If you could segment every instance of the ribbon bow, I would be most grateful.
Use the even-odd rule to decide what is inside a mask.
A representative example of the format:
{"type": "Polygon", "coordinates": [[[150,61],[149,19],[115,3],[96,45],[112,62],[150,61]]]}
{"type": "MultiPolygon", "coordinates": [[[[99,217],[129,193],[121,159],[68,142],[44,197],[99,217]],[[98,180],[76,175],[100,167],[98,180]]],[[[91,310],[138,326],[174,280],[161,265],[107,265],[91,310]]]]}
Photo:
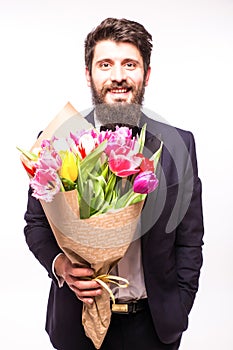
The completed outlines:
{"type": "Polygon", "coordinates": [[[115,304],[115,298],[111,290],[107,284],[108,283],[112,283],[116,285],[120,288],[127,288],[129,284],[128,280],[124,278],[117,276],[113,275],[103,274],[104,275],[100,275],[94,278],[93,280],[97,281],[109,294],[114,304],[115,304]]]}

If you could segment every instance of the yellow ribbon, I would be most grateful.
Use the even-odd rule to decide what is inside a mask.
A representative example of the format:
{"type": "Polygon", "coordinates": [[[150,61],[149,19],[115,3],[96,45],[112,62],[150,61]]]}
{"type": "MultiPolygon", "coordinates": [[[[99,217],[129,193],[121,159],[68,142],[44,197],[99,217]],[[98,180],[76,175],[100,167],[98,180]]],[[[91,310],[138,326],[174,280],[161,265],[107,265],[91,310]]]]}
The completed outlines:
{"type": "Polygon", "coordinates": [[[115,298],[111,290],[107,284],[107,283],[111,283],[115,284],[120,288],[127,288],[129,284],[128,280],[124,278],[117,276],[113,275],[103,274],[104,275],[100,275],[93,279],[94,280],[98,282],[109,294],[114,304],[115,304],[115,298]],[[123,284],[120,283],[122,282],[123,284]]]}

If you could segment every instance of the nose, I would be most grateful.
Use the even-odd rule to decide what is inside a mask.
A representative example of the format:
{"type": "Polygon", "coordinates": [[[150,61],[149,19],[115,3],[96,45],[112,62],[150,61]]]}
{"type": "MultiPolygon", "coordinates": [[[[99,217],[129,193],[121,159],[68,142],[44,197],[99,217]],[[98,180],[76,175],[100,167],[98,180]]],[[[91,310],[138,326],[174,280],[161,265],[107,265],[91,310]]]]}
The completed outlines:
{"type": "Polygon", "coordinates": [[[121,65],[114,65],[111,70],[111,80],[114,81],[121,82],[121,81],[126,79],[126,73],[124,69],[121,65]]]}

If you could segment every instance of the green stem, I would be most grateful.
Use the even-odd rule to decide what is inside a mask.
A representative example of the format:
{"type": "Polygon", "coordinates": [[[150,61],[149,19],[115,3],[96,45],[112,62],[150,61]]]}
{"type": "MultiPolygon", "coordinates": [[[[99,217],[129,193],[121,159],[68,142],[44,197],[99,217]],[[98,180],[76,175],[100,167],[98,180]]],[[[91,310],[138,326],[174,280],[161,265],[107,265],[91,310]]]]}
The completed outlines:
{"type": "Polygon", "coordinates": [[[61,192],[65,192],[65,189],[61,180],[61,184],[60,188],[61,192]]]}

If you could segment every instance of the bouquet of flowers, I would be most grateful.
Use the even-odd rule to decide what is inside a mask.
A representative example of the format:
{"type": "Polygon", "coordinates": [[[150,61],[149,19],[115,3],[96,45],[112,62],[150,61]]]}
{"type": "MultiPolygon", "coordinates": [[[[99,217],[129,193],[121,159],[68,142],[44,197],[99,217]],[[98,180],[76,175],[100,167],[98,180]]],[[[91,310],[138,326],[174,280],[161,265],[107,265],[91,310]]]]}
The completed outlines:
{"type": "MultiPolygon", "coordinates": [[[[147,194],[155,190],[158,185],[158,180],[155,173],[162,147],[149,159],[143,155],[143,151],[145,139],[146,126],[145,124],[138,135],[132,137],[132,130],[128,127],[122,127],[116,126],[114,130],[99,131],[95,128],[71,130],[64,138],[57,137],[54,131],[50,138],[43,138],[49,134],[45,130],[30,151],[20,150],[22,163],[30,178],[30,184],[33,190],[33,196],[40,200],[55,237],[60,247],[72,262],[92,267],[95,272],[94,278],[104,287],[102,295],[95,298],[95,302],[91,305],[83,305],[82,321],[86,333],[92,340],[96,348],[100,348],[107,331],[111,319],[110,302],[110,296],[115,303],[115,300],[108,283],[114,283],[121,287],[128,286],[128,281],[118,276],[113,276],[109,274],[114,265],[122,258],[136,234],[143,205],[147,194]]],[[[53,130],[57,122],[48,129],[53,130]]]]}

